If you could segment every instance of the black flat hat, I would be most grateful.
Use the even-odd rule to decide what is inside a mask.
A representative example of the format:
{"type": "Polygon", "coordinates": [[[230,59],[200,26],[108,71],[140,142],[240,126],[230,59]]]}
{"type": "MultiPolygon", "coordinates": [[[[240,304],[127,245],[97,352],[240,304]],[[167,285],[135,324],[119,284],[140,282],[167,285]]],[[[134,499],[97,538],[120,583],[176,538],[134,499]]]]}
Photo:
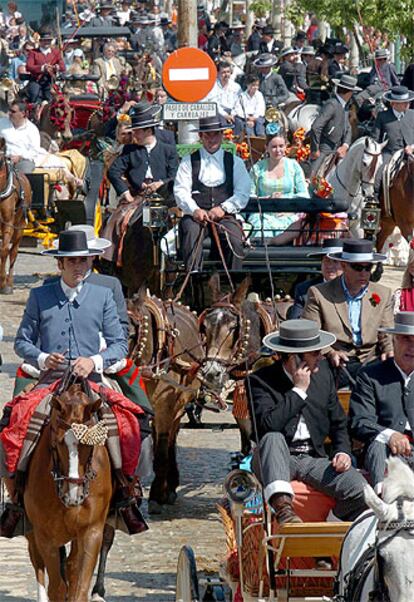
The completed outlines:
{"type": "Polygon", "coordinates": [[[387,256],[383,254],[376,253],[373,249],[373,243],[371,240],[359,239],[344,239],[342,252],[329,253],[328,257],[335,260],[343,261],[349,263],[378,263],[386,260],[387,256]]]}
{"type": "Polygon", "coordinates": [[[86,232],[79,230],[66,230],[59,233],[58,247],[47,250],[42,252],[43,255],[49,255],[57,257],[69,257],[92,256],[101,255],[104,251],[101,249],[92,249],[88,247],[86,232]]]}
{"type": "Polygon", "coordinates": [[[231,129],[232,128],[231,124],[227,123],[220,115],[216,115],[218,116],[201,118],[199,121],[199,125],[197,129],[199,133],[213,132],[218,131],[223,131],[227,129],[231,129]]]}
{"type": "Polygon", "coordinates": [[[330,346],[336,341],[336,336],[326,331],[320,330],[317,323],[311,320],[303,319],[295,319],[293,320],[287,320],[281,323],[279,331],[270,333],[263,338],[263,343],[266,347],[275,351],[289,353],[302,353],[320,350],[330,346]]]}
{"type": "Polygon", "coordinates": [[[130,130],[147,128],[158,126],[161,120],[162,107],[157,104],[150,104],[145,101],[143,101],[134,106],[129,112],[129,115],[131,119],[131,123],[127,129],[130,130]]]}
{"type": "Polygon", "coordinates": [[[342,251],[344,240],[342,239],[337,239],[334,238],[330,239],[324,239],[322,244],[322,248],[320,251],[310,253],[306,256],[311,257],[324,256],[332,253],[336,253],[342,251]]]}
{"type": "Polygon", "coordinates": [[[270,26],[265,26],[264,28],[263,26],[262,33],[264,35],[273,35],[275,33],[274,29],[270,26]]]}

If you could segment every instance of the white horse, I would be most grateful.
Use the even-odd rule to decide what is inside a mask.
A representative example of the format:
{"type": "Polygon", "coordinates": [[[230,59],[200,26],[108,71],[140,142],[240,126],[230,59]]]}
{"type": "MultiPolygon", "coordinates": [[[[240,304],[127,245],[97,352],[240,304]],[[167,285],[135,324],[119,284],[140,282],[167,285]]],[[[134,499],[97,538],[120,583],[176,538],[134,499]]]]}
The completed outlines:
{"type": "Polygon", "coordinates": [[[348,212],[355,216],[352,220],[350,230],[351,234],[356,237],[362,237],[360,226],[361,212],[364,198],[373,195],[373,190],[375,175],[382,163],[382,150],[387,142],[381,144],[369,137],[365,136],[357,140],[352,144],[344,158],[327,174],[326,179],[334,189],[333,196],[348,201],[348,212]]]}
{"type": "Polygon", "coordinates": [[[287,113],[287,117],[289,126],[289,131],[293,133],[298,129],[303,128],[305,132],[305,135],[308,134],[321,109],[320,105],[312,104],[299,104],[287,113]]]}
{"type": "Polygon", "coordinates": [[[388,474],[384,480],[382,501],[368,484],[365,488],[365,500],[371,510],[360,516],[352,526],[345,537],[341,552],[337,595],[334,600],[346,602],[413,602],[414,598],[414,474],[410,467],[399,458],[393,457],[388,460],[388,474]]]}

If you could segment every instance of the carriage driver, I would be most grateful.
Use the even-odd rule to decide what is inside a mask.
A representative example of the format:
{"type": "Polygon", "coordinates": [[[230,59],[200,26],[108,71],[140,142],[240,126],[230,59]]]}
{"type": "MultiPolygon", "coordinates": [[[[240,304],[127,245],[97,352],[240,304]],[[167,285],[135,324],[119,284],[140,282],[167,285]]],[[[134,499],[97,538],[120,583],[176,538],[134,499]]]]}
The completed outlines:
{"type": "Polygon", "coordinates": [[[335,335],[319,329],[316,323],[310,320],[299,319],[283,321],[279,331],[268,334],[263,340],[263,344],[281,357],[271,365],[260,369],[249,376],[246,382],[246,388],[257,428],[255,435],[257,445],[253,458],[253,470],[263,485],[265,498],[274,511],[279,524],[302,521],[295,513],[292,505],[294,493],[290,481],[299,480],[336,499],[333,515],[342,520],[354,520],[365,508],[363,489],[366,480],[351,465],[351,450],[347,427],[347,418],[338,400],[333,375],[320,351],[335,343],[335,335]],[[325,449],[325,439],[330,436],[332,451],[330,460],[325,449]]]}
{"type": "MultiPolygon", "coordinates": [[[[16,335],[14,348],[17,355],[23,358],[24,362],[40,369],[41,377],[38,387],[14,399],[7,407],[11,408],[10,424],[2,430],[0,437],[4,465],[0,466],[1,476],[8,477],[25,470],[17,462],[15,470],[11,472],[11,458],[20,458],[26,433],[35,439],[39,421],[36,413],[31,417],[38,404],[39,388],[44,388],[45,396],[52,391],[57,380],[61,379],[69,365],[76,376],[101,384],[103,370],[126,357],[128,349],[126,336],[121,324],[112,292],[108,287],[96,284],[85,278],[90,268],[89,257],[102,254],[102,250],[88,248],[86,235],[84,231],[70,230],[59,233],[59,247],[43,253],[56,257],[61,274],[60,280],[36,288],[31,291],[20,326],[16,335]],[[107,347],[102,349],[102,337],[107,347]]],[[[137,533],[143,530],[143,521],[131,495],[127,477],[134,475],[123,475],[120,461],[121,452],[117,438],[111,442],[116,445],[110,451],[117,488],[117,501],[131,502],[122,512],[130,533],[137,533]]],[[[142,414],[141,408],[119,394],[106,389],[106,395],[111,403],[120,404],[127,412],[137,416],[142,414]]],[[[10,509],[7,517],[2,519],[0,535],[11,536],[18,520],[18,513],[10,509]]],[[[126,433],[119,431],[121,446],[125,437],[131,436],[127,427],[126,433]]],[[[10,494],[14,497],[14,480],[7,479],[11,489],[10,494]]]]}
{"type": "Polygon", "coordinates": [[[220,116],[200,119],[198,131],[202,145],[201,149],[183,158],[177,172],[174,188],[174,194],[177,205],[183,211],[184,215],[180,222],[180,250],[187,270],[198,271],[202,249],[202,239],[210,234],[213,247],[217,247],[210,224],[215,224],[226,263],[230,269],[240,269],[243,255],[243,236],[241,227],[236,217],[237,213],[247,205],[250,193],[250,179],[242,159],[222,149],[223,131],[229,127],[220,116]]]}

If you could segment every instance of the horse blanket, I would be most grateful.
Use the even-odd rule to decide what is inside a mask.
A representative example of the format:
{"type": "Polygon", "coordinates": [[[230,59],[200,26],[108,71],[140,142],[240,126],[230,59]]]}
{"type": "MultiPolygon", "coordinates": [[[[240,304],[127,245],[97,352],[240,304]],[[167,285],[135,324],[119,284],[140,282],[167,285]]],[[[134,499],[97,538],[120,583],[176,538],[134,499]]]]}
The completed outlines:
{"type": "MultiPolygon", "coordinates": [[[[10,423],[0,434],[0,442],[3,449],[5,468],[8,474],[12,475],[18,470],[22,470],[26,467],[21,464],[23,450],[26,463],[40,436],[43,427],[48,421],[50,410],[49,402],[54,392],[60,384],[60,379],[47,387],[34,388],[29,392],[20,394],[5,406],[12,409],[10,423]]],[[[102,409],[102,417],[109,428],[109,435],[107,445],[112,460],[116,468],[121,468],[125,475],[131,476],[135,473],[140,453],[141,442],[139,422],[137,418],[145,413],[140,407],[127,399],[124,395],[90,381],[90,386],[94,393],[104,397],[102,409]],[[117,459],[119,444],[121,458],[117,459]]]]}

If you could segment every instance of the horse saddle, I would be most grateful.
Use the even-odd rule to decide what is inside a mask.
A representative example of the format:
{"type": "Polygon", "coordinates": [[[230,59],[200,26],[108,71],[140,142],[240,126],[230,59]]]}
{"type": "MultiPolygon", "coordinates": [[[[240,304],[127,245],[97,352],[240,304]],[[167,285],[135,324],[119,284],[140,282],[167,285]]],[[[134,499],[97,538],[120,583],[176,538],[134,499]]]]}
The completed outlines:
{"type": "Polygon", "coordinates": [[[389,191],[393,184],[396,178],[404,165],[405,161],[404,156],[404,150],[402,149],[393,154],[389,162],[385,166],[383,172],[382,178],[382,182],[384,205],[385,212],[389,217],[391,214],[391,206],[390,202],[389,191]]]}

